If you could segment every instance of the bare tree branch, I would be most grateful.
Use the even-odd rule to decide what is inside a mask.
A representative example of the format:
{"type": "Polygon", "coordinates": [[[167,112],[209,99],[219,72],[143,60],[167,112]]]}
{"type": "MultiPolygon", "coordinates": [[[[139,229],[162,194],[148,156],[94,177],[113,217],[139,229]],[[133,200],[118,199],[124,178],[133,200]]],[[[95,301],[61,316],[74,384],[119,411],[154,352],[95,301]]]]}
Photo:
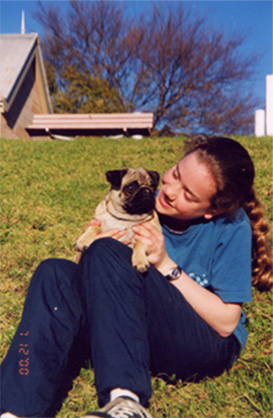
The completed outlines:
{"type": "Polygon", "coordinates": [[[147,110],[154,112],[154,129],[160,129],[167,125],[176,132],[180,129],[191,131],[196,130],[221,133],[246,133],[250,131],[256,99],[244,93],[249,90],[252,73],[258,58],[258,54],[248,56],[243,53],[245,35],[235,33],[226,37],[221,31],[208,27],[204,18],[190,15],[181,4],[174,10],[170,5],[161,7],[151,2],[151,12],[130,19],[126,13],[124,4],[103,1],[89,2],[71,0],[67,15],[63,16],[58,8],[48,4],[46,8],[40,1],[36,17],[44,29],[42,40],[52,95],[58,99],[58,111],[62,111],[62,95],[65,100],[64,110],[68,108],[73,112],[89,109],[86,100],[74,100],[77,93],[89,98],[93,104],[90,109],[99,108],[92,99],[92,89],[98,103],[103,103],[100,110],[124,111],[147,110]],[[70,95],[73,106],[67,106],[70,95]],[[99,94],[103,95],[103,100],[99,101],[99,94]],[[113,101],[110,107],[109,100],[113,101]]]}

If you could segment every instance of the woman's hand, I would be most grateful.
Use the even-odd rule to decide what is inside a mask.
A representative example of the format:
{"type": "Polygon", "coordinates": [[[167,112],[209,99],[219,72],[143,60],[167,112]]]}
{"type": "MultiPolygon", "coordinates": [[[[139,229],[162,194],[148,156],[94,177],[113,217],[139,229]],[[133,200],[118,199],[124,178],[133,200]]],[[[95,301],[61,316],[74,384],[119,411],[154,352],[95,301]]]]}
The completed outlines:
{"type": "Polygon", "coordinates": [[[141,242],[147,246],[149,252],[147,257],[150,264],[151,264],[156,268],[164,275],[168,273],[171,268],[175,266],[175,264],[169,257],[166,250],[164,237],[161,231],[160,231],[153,225],[149,222],[145,222],[141,224],[132,228],[135,234],[134,237],[135,241],[141,242]]]}

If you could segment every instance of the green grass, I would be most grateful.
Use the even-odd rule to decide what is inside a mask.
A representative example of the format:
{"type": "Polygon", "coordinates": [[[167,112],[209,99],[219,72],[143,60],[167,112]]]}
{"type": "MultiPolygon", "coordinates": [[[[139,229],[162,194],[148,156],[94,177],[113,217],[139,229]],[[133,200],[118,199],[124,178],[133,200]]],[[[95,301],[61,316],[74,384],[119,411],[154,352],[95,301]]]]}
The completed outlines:
{"type": "MultiPolygon", "coordinates": [[[[62,257],[72,260],[76,257],[73,247],[74,242],[90,219],[95,207],[109,188],[105,178],[105,172],[110,169],[142,166],[159,171],[161,175],[182,156],[183,138],[148,138],[141,141],[130,139],[112,140],[104,138],[85,138],[74,142],[48,141],[1,140],[1,265],[2,269],[1,292],[2,296],[1,311],[1,358],[5,355],[19,321],[29,281],[35,269],[41,260],[50,257],[62,257]]],[[[162,380],[153,378],[152,382],[154,391],[150,406],[150,412],[156,417],[272,417],[272,375],[271,371],[272,357],[272,325],[271,294],[254,292],[254,300],[245,307],[249,320],[248,328],[249,338],[246,348],[232,370],[215,379],[207,379],[198,383],[179,382],[176,386],[165,384],[162,380]]],[[[271,204],[272,200],[271,171],[271,138],[241,137],[237,139],[249,150],[256,167],[256,188],[265,207],[268,218],[272,220],[271,204]]],[[[80,376],[75,380],[73,388],[57,417],[79,417],[97,408],[97,401],[92,370],[82,369],[80,376]]]]}

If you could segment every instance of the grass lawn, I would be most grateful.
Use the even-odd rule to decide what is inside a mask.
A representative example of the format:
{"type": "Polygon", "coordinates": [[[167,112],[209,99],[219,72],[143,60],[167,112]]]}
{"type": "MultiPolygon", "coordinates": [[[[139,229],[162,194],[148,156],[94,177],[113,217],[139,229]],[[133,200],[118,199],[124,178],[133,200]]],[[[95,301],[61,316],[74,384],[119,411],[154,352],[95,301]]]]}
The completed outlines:
{"type": "MultiPolygon", "coordinates": [[[[159,171],[161,175],[180,158],[184,138],[149,138],[138,141],[131,139],[112,140],[105,138],[84,138],[73,142],[59,141],[47,141],[1,140],[1,265],[2,269],[1,292],[2,296],[1,311],[1,359],[5,355],[19,321],[30,278],[38,264],[45,258],[54,257],[76,260],[73,245],[91,217],[94,209],[109,188],[105,178],[105,172],[112,169],[143,166],[150,169],[159,171]]],[[[162,380],[153,378],[152,382],[154,391],[150,405],[150,412],[156,417],[272,417],[272,295],[268,293],[260,293],[253,290],[253,302],[244,306],[249,320],[248,326],[249,338],[247,345],[232,370],[215,379],[207,379],[198,383],[189,383],[180,381],[177,385],[166,385],[162,380]]],[[[265,208],[267,216],[272,222],[271,147],[273,138],[236,137],[249,151],[256,165],[256,188],[265,208]]],[[[83,368],[57,417],[79,417],[97,408],[97,401],[92,370],[83,368]]]]}

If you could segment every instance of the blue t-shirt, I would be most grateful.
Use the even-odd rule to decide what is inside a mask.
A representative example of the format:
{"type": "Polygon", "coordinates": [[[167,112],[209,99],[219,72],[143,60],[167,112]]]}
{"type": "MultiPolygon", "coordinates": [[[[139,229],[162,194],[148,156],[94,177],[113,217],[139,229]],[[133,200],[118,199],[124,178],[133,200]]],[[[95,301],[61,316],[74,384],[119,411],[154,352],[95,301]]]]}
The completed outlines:
{"type": "MultiPolygon", "coordinates": [[[[230,219],[221,216],[213,218],[209,221],[205,221],[191,226],[185,231],[181,233],[172,231],[163,223],[162,225],[166,248],[167,252],[171,259],[177,263],[190,277],[202,286],[208,289],[219,296],[224,302],[231,303],[240,303],[252,301],[251,284],[251,248],[252,232],[249,220],[244,210],[240,210],[236,216],[230,219]]],[[[240,320],[234,332],[242,348],[246,345],[247,333],[245,326],[246,318],[243,311],[240,320]]]]}

